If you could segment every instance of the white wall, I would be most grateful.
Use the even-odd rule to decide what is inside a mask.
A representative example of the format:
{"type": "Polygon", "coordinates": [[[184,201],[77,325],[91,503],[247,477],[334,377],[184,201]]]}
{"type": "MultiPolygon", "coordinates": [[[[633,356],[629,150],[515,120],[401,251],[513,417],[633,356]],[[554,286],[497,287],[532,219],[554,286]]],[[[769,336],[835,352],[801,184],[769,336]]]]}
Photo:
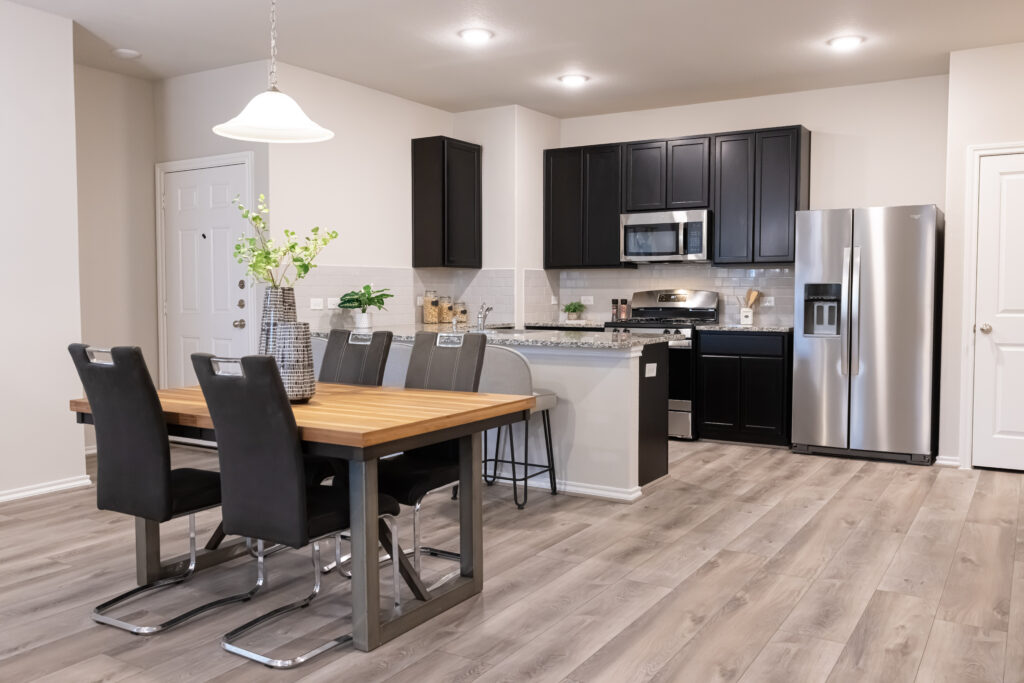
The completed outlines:
{"type": "Polygon", "coordinates": [[[17,56],[0,62],[0,92],[5,93],[0,113],[0,185],[3,189],[5,259],[0,274],[0,291],[4,292],[4,332],[0,337],[0,368],[4,389],[0,407],[0,499],[45,486],[82,484],[85,470],[82,429],[68,410],[68,400],[83,393],[65,346],[81,337],[77,219],[74,80],[72,46],[72,21],[0,0],[0,42],[6,55],[17,56]]]}
{"type": "Polygon", "coordinates": [[[945,204],[945,147],[947,116],[947,79],[946,75],[861,85],[562,120],[561,146],[569,146],[667,137],[796,124],[803,124],[812,131],[810,208],[828,208],[927,203],[945,204]]]}
{"type": "Polygon", "coordinates": [[[82,339],[97,346],[140,345],[154,376],[157,370],[157,307],[153,169],[155,161],[153,83],[76,64],[75,74],[78,186],[79,261],[81,290],[82,339]]]}
{"type": "Polygon", "coordinates": [[[968,191],[967,148],[971,145],[994,143],[1023,143],[1024,137],[1024,42],[1002,46],[955,52],[950,55],[945,259],[940,454],[952,459],[967,459],[967,454],[959,451],[959,423],[962,392],[972,390],[960,386],[961,362],[972,362],[963,352],[961,346],[963,299],[965,200],[968,191]]]}
{"type": "Polygon", "coordinates": [[[269,196],[268,149],[267,143],[255,143],[232,140],[215,135],[212,131],[213,126],[236,116],[252,97],[267,88],[267,62],[259,61],[170,78],[156,83],[154,87],[156,162],[172,161],[244,151],[254,151],[254,186],[256,194],[264,193],[269,196]]]}
{"type": "MultiPolygon", "coordinates": [[[[516,106],[516,152],[515,175],[516,211],[515,221],[516,247],[515,280],[516,303],[515,320],[517,327],[524,326],[527,316],[528,298],[538,304],[529,306],[531,312],[544,309],[543,297],[552,295],[556,276],[543,278],[536,276],[528,279],[527,272],[543,268],[543,150],[560,146],[560,120],[524,107],[516,106]]],[[[542,321],[548,317],[541,314],[542,321]]]]}
{"type": "Polygon", "coordinates": [[[411,138],[452,134],[453,114],[358,85],[288,64],[278,64],[280,90],[294,97],[313,120],[336,133],[329,142],[301,145],[272,145],[269,152],[272,226],[296,230],[300,235],[315,225],[339,231],[340,237],[321,254],[319,264],[363,266],[411,266],[411,138]]]}

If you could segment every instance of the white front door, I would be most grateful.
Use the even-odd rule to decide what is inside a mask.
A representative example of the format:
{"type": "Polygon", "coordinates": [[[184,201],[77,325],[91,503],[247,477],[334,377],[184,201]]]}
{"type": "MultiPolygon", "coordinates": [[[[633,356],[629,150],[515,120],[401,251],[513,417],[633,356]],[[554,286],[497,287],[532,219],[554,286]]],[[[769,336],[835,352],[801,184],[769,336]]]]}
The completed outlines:
{"type": "Polygon", "coordinates": [[[1024,470],[1024,153],[982,157],[979,190],[977,296],[976,307],[973,463],[979,466],[1024,470]]]}
{"type": "Polygon", "coordinates": [[[245,275],[245,266],[238,264],[233,256],[234,245],[247,226],[232,201],[237,196],[248,206],[247,169],[244,164],[171,172],[164,174],[163,216],[164,222],[163,246],[165,281],[165,341],[167,385],[173,387],[197,384],[190,357],[193,352],[207,352],[222,356],[240,356],[250,353],[250,335],[253,319],[249,284],[245,275]]]}

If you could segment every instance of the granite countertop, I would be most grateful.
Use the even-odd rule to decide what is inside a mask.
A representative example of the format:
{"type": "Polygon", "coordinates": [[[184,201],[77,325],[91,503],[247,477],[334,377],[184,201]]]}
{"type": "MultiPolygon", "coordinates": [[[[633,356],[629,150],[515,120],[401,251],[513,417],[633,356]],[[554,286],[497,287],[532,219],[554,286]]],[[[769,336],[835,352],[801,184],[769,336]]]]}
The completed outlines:
{"type": "MultiPolygon", "coordinates": [[[[504,328],[493,328],[489,325],[485,333],[488,338],[488,343],[493,345],[576,349],[625,350],[641,347],[648,344],[668,341],[668,336],[657,334],[641,334],[582,331],[531,330],[504,328]]],[[[405,342],[413,342],[418,331],[451,332],[451,325],[435,325],[413,324],[382,327],[378,329],[393,331],[394,341],[405,342]]],[[[459,327],[459,332],[474,332],[468,326],[459,327]]],[[[317,332],[313,336],[326,337],[327,333],[317,332]]]]}
{"type": "Polygon", "coordinates": [[[728,324],[721,324],[717,325],[696,325],[697,331],[724,331],[747,332],[767,332],[784,333],[793,331],[793,327],[789,326],[768,326],[750,325],[728,324]]]}
{"type": "Polygon", "coordinates": [[[598,329],[604,329],[604,322],[593,320],[561,320],[557,321],[550,321],[528,322],[524,325],[528,328],[532,327],[543,328],[568,327],[598,329]]]}

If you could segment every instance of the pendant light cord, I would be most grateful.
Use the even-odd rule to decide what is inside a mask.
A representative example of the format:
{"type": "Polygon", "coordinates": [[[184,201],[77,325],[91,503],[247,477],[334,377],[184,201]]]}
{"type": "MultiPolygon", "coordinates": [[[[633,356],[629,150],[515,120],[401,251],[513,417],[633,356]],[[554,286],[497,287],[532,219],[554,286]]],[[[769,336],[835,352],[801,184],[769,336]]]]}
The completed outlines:
{"type": "Polygon", "coordinates": [[[276,0],[271,0],[270,21],[270,64],[268,80],[269,82],[269,90],[277,91],[277,71],[276,67],[277,45],[276,10],[276,0]]]}

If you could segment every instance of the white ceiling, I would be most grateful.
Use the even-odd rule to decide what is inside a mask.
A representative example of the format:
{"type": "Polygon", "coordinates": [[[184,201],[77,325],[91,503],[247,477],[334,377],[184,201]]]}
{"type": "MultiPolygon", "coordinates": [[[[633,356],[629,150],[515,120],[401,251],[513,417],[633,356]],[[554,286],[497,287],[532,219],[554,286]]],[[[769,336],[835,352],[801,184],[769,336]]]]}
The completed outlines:
{"type": "MultiPolygon", "coordinates": [[[[949,51],[1024,40],[1024,1],[1015,0],[279,0],[279,59],[453,112],[517,103],[561,118],[946,73],[949,51]],[[855,53],[835,54],[824,45],[826,38],[851,32],[867,36],[868,42],[855,53]],[[470,25],[490,28],[497,36],[485,47],[466,46],[455,33],[470,25]],[[558,74],[584,72],[593,79],[583,89],[569,90],[556,83],[558,74]]],[[[265,58],[268,53],[268,0],[17,0],[76,20],[76,60],[84,64],[149,78],[161,78],[265,58]],[[109,55],[112,47],[129,47],[143,52],[138,62],[124,62],[109,55]]]]}

